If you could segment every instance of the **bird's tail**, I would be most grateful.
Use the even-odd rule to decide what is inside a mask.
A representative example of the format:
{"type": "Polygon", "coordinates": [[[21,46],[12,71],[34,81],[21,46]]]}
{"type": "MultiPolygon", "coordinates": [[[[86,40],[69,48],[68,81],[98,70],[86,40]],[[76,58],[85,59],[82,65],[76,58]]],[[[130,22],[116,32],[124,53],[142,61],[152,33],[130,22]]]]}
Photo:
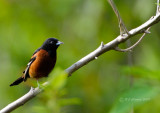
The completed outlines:
{"type": "Polygon", "coordinates": [[[16,80],[11,84],[9,85],[12,86],[17,85],[21,83],[23,80],[24,82],[24,79],[22,75],[21,77],[16,80]]]}

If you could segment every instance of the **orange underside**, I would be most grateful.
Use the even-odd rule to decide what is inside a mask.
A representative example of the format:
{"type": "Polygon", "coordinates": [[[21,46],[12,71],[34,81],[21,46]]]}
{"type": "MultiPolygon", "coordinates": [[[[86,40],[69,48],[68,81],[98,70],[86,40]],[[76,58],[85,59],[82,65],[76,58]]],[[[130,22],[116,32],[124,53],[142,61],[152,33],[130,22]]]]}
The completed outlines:
{"type": "Polygon", "coordinates": [[[36,53],[36,54],[32,56],[32,58],[36,56],[36,59],[35,60],[31,65],[29,69],[29,74],[31,78],[35,78],[37,79],[43,77],[47,77],[48,75],[52,70],[55,64],[56,59],[56,55],[55,58],[51,58],[48,53],[48,52],[44,50],[40,50],[40,51],[36,53]]]}

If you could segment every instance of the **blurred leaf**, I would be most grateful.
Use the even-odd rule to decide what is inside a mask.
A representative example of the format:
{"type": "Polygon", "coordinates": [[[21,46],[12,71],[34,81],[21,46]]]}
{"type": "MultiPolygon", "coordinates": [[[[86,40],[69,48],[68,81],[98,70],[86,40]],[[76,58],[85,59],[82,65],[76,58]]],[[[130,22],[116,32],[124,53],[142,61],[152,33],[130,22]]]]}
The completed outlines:
{"type": "Polygon", "coordinates": [[[76,105],[77,103],[77,105],[81,104],[81,100],[78,98],[67,98],[63,99],[60,99],[59,101],[59,105],[63,106],[70,105],[76,105]]]}
{"type": "Polygon", "coordinates": [[[63,71],[65,70],[58,69],[57,68],[55,69],[53,74],[51,73],[50,77],[48,79],[49,83],[50,83],[48,87],[50,87],[47,89],[58,90],[60,89],[63,88],[66,83],[67,77],[67,73],[63,71]]]}
{"type": "Polygon", "coordinates": [[[67,90],[64,88],[67,80],[67,74],[64,72],[65,71],[58,68],[57,68],[55,69],[53,75],[51,72],[51,76],[48,78],[49,84],[44,88],[45,92],[40,96],[41,100],[39,104],[39,106],[33,107],[33,110],[38,112],[41,111],[46,111],[44,112],[48,111],[48,113],[54,113],[52,112],[59,113],[61,112],[61,108],[64,106],[70,105],[81,104],[81,103],[80,99],[76,98],[65,98],[64,96],[68,95],[67,94],[67,90]]]}
{"type": "Polygon", "coordinates": [[[62,95],[66,93],[63,88],[64,88],[65,84],[66,84],[67,76],[67,75],[63,70],[59,69],[55,68],[57,69],[55,69],[53,75],[52,72],[49,78],[48,76],[48,80],[49,84],[45,87],[45,92],[43,94],[44,98],[45,96],[47,100],[48,99],[53,98],[54,94],[56,97],[57,92],[59,96],[59,92],[60,93],[62,93],[60,95],[62,95]]]}
{"type": "Polygon", "coordinates": [[[134,66],[130,67],[128,66],[124,66],[121,68],[121,72],[125,75],[131,75],[135,77],[152,78],[150,79],[153,79],[160,80],[160,71],[158,70],[151,70],[144,67],[138,67],[134,66]]]}

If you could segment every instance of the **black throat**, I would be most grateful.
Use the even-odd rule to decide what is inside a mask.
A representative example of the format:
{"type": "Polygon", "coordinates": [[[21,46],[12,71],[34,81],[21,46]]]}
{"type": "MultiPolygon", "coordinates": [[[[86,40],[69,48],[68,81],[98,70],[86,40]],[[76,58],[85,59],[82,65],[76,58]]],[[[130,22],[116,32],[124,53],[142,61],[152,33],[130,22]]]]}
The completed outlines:
{"type": "Polygon", "coordinates": [[[46,50],[48,53],[52,58],[56,57],[56,54],[57,56],[56,50],[47,50],[49,51],[46,50]]]}
{"type": "Polygon", "coordinates": [[[56,57],[57,53],[56,52],[57,48],[50,48],[47,46],[42,46],[41,49],[43,49],[47,51],[48,53],[52,58],[56,57]]]}

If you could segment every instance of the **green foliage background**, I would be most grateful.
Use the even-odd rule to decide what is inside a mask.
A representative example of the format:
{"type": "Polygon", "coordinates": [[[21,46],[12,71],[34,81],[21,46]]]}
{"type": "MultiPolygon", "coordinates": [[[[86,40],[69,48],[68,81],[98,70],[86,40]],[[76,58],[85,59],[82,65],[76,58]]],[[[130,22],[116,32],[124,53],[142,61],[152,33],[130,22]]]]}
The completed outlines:
{"type": "MultiPolygon", "coordinates": [[[[23,71],[33,52],[42,44],[44,40],[50,37],[55,37],[64,42],[64,45],[60,46],[58,50],[58,59],[55,70],[50,74],[53,75],[53,84],[43,93],[16,110],[12,113],[53,113],[129,113],[133,107],[135,113],[159,113],[160,111],[159,93],[160,85],[160,31],[159,23],[151,28],[151,34],[147,35],[139,45],[132,51],[134,63],[134,67],[129,67],[127,61],[127,53],[122,53],[114,51],[110,51],[104,54],[94,61],[75,72],[72,76],[66,79],[62,71],[98,47],[101,41],[106,43],[114,39],[119,33],[118,23],[115,15],[106,0],[0,0],[0,109],[28,92],[32,84],[30,80],[15,87],[9,87],[9,84],[19,77],[23,71]],[[132,87],[130,86],[131,80],[133,83],[132,87]]],[[[129,30],[142,24],[155,14],[156,10],[156,0],[123,0],[119,1],[114,0],[126,25],[129,30]]],[[[131,39],[132,44],[141,36],[139,35],[131,39]]],[[[125,48],[126,44],[121,44],[121,48],[125,48]]]]}

